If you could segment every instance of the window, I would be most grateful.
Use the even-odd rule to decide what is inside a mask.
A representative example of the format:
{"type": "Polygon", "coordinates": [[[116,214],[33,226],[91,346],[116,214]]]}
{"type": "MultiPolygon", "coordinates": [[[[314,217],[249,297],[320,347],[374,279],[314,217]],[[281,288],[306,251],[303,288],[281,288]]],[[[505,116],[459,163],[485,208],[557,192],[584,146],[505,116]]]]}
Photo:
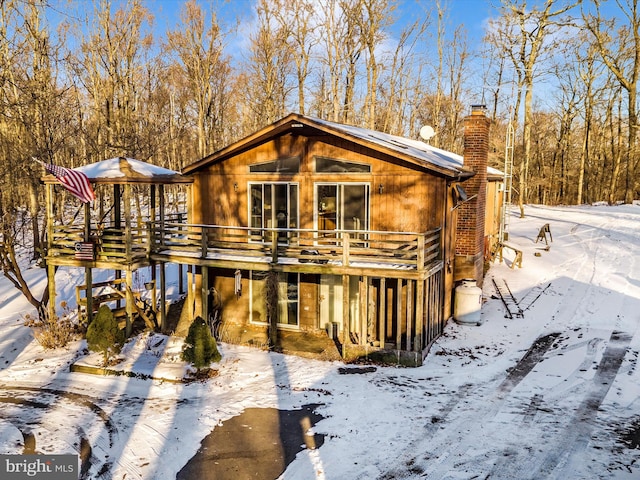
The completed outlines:
{"type": "Polygon", "coordinates": [[[318,173],[371,173],[371,166],[367,164],[356,163],[344,160],[333,159],[326,157],[315,157],[315,168],[318,173]]]}
{"type": "MultiPolygon", "coordinates": [[[[250,227],[258,229],[269,229],[273,228],[284,229],[298,229],[298,185],[290,183],[250,183],[249,188],[250,227]]],[[[264,230],[251,230],[252,239],[270,241],[270,238],[262,239],[264,230]]],[[[279,232],[279,242],[288,242],[287,232],[279,232]]]]}
{"type": "MultiPolygon", "coordinates": [[[[278,326],[285,327],[299,327],[299,322],[298,314],[299,308],[299,274],[282,272],[278,274],[278,326]]],[[[267,307],[267,279],[270,272],[254,271],[250,271],[250,313],[251,323],[264,324],[268,324],[267,307]]]]}
{"type": "Polygon", "coordinates": [[[300,157],[293,157],[283,158],[272,161],[251,165],[249,167],[249,173],[269,173],[292,174],[299,173],[300,167],[300,157]]]}
{"type": "Polygon", "coordinates": [[[356,183],[316,183],[316,202],[315,215],[318,229],[324,231],[322,235],[333,236],[330,231],[335,230],[367,230],[369,223],[369,185],[356,183]]]}

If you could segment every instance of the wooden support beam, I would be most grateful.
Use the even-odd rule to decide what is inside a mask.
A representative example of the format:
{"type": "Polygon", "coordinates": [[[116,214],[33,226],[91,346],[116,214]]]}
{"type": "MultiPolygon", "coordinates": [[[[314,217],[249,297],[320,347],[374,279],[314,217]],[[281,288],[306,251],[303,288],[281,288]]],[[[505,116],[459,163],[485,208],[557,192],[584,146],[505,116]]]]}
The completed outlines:
{"type": "Polygon", "coordinates": [[[342,288],[343,298],[342,313],[343,317],[342,322],[343,327],[342,336],[342,343],[343,345],[342,352],[343,358],[345,355],[346,344],[347,345],[351,344],[350,337],[350,275],[342,275],[342,288]]]}
{"type": "Polygon", "coordinates": [[[403,299],[402,290],[402,279],[397,279],[396,298],[396,349],[401,351],[402,339],[402,303],[403,299]]]}
{"type": "Polygon", "coordinates": [[[414,341],[415,351],[422,351],[423,346],[422,341],[424,325],[424,298],[425,280],[417,280],[416,297],[416,308],[415,317],[416,321],[415,328],[415,337],[414,341]]]}
{"type": "MultiPolygon", "coordinates": [[[[53,185],[48,183],[45,190],[45,199],[47,215],[47,255],[51,253],[52,248],[54,215],[53,214],[53,204],[52,195],[53,185]]],[[[50,320],[55,317],[56,288],[55,283],[55,267],[51,262],[47,262],[47,275],[49,294],[48,313],[50,320]]]]}
{"type": "Polygon", "coordinates": [[[425,268],[425,234],[420,234],[417,238],[417,271],[422,272],[425,268]]]}
{"type": "Polygon", "coordinates": [[[369,338],[373,339],[375,338],[374,334],[376,327],[376,301],[375,286],[371,277],[369,277],[367,288],[367,312],[365,333],[364,338],[365,344],[369,344],[369,338]]]}
{"type": "Polygon", "coordinates": [[[198,316],[202,317],[203,313],[203,301],[202,294],[203,276],[202,272],[205,267],[195,267],[194,280],[193,294],[194,310],[194,318],[198,316]],[[198,273],[198,268],[200,270],[198,273]]]}
{"type": "Polygon", "coordinates": [[[278,262],[278,237],[277,233],[274,229],[271,233],[271,246],[272,244],[271,260],[272,264],[277,264],[278,262]]]}
{"type": "Polygon", "coordinates": [[[406,323],[407,327],[406,336],[406,351],[412,351],[412,325],[413,317],[412,319],[413,309],[413,288],[414,280],[407,280],[406,299],[406,323]]]}
{"type": "Polygon", "coordinates": [[[126,287],[125,298],[126,321],[125,334],[127,338],[131,336],[132,332],[132,325],[133,315],[135,310],[133,292],[132,288],[133,284],[132,277],[132,271],[129,269],[127,269],[125,275],[125,283],[126,287]]]}
{"type": "Polygon", "coordinates": [[[386,279],[381,277],[380,282],[378,318],[378,339],[380,343],[380,348],[385,348],[386,332],[386,312],[387,308],[386,303],[386,279]]]}
{"type": "Polygon", "coordinates": [[[350,237],[349,233],[345,232],[344,234],[343,232],[343,238],[342,261],[343,267],[348,267],[349,265],[349,253],[350,241],[350,237]]]}
{"type": "Polygon", "coordinates": [[[125,183],[124,188],[123,200],[124,206],[124,213],[125,227],[124,225],[125,233],[124,237],[125,247],[125,256],[127,265],[130,265],[132,261],[132,240],[131,221],[132,217],[131,208],[131,186],[125,183]]]}
{"type": "Polygon", "coordinates": [[[201,299],[200,301],[202,314],[201,314],[203,319],[208,323],[209,309],[208,301],[209,295],[209,282],[208,267],[204,266],[201,269],[201,287],[199,292],[201,299]]]}
{"type": "Polygon", "coordinates": [[[196,267],[192,265],[188,267],[187,274],[187,294],[184,307],[187,309],[187,318],[190,324],[194,317],[194,275],[193,271],[196,267]]]}
{"type": "Polygon", "coordinates": [[[166,314],[166,271],[165,273],[166,264],[163,262],[159,264],[160,270],[160,321],[160,327],[162,333],[167,333],[167,327],[168,329],[166,314]]]}
{"type": "Polygon", "coordinates": [[[366,327],[368,315],[368,300],[367,296],[368,290],[369,277],[363,276],[359,285],[359,315],[357,327],[357,332],[359,341],[358,344],[362,346],[366,344],[366,327]]]}

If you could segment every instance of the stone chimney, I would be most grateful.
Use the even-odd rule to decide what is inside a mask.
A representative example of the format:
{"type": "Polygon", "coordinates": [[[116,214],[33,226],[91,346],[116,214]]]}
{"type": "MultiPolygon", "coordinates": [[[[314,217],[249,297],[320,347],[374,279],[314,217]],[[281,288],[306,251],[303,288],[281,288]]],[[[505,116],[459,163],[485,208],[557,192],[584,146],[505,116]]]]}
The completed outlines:
{"type": "Polygon", "coordinates": [[[457,208],[457,229],[455,255],[454,282],[464,279],[475,279],[478,285],[482,285],[484,261],[485,221],[486,191],[489,144],[489,133],[490,121],[486,114],[486,106],[473,104],[471,114],[464,119],[464,150],[463,157],[464,165],[474,171],[475,175],[461,184],[466,194],[467,200],[459,204],[457,208]]]}

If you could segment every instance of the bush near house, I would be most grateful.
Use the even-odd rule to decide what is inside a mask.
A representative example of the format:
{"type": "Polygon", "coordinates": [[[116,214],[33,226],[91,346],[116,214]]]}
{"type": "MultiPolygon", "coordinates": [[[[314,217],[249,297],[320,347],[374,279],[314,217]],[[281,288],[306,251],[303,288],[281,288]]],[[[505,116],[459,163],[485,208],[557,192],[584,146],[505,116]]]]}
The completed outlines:
{"type": "Polygon", "coordinates": [[[70,310],[66,302],[59,303],[64,312],[61,318],[56,315],[50,317],[46,311],[34,318],[29,314],[25,314],[24,319],[24,325],[30,327],[37,342],[45,349],[50,349],[63,348],[71,341],[83,333],[83,327],[75,323],[71,320],[70,310]]]}
{"type": "Polygon", "coordinates": [[[194,319],[189,329],[183,349],[182,356],[183,360],[191,363],[198,371],[204,367],[208,367],[211,362],[216,362],[220,360],[221,356],[217,348],[216,342],[212,335],[208,326],[203,318],[199,316],[194,319]]]}
{"type": "Polygon", "coordinates": [[[103,355],[104,366],[107,366],[112,358],[119,354],[125,341],[125,333],[120,329],[111,309],[107,305],[102,305],[99,309],[96,316],[87,328],[86,338],[89,349],[96,352],[101,352],[103,355]]]}

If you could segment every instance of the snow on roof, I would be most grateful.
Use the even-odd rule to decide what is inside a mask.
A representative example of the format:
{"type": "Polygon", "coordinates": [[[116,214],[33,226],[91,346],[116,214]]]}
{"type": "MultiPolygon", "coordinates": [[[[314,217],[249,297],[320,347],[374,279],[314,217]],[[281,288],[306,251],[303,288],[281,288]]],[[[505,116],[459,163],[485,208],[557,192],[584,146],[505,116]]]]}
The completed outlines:
{"type": "Polygon", "coordinates": [[[362,139],[413,157],[428,163],[457,172],[465,170],[463,166],[463,156],[437,148],[419,140],[415,140],[359,127],[335,123],[315,118],[307,117],[314,122],[347,133],[352,136],[362,139]]]}
{"type": "MultiPolygon", "coordinates": [[[[316,118],[306,117],[319,124],[322,124],[331,128],[340,130],[351,135],[377,144],[411,156],[415,158],[456,172],[461,171],[468,171],[464,166],[463,156],[441,149],[432,146],[420,140],[416,140],[367,129],[359,127],[340,124],[316,118]]],[[[492,167],[488,167],[486,172],[490,175],[495,177],[504,175],[504,172],[492,167]]]]}
{"type": "Polygon", "coordinates": [[[117,157],[75,168],[79,171],[85,174],[92,181],[103,179],[117,179],[134,178],[139,180],[146,179],[152,181],[155,179],[165,179],[169,177],[181,178],[182,176],[179,172],[161,167],[145,162],[131,158],[117,157]]]}

